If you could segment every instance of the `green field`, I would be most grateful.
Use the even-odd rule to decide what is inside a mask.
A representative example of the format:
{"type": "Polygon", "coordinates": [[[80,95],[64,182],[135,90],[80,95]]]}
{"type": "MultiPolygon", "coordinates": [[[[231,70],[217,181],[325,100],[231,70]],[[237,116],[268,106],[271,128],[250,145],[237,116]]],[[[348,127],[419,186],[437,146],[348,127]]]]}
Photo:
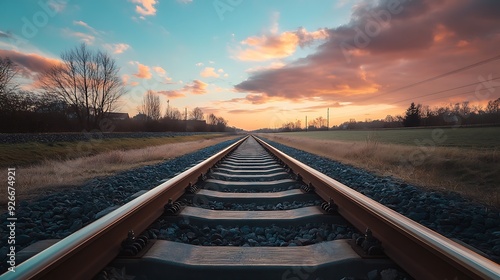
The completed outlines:
{"type": "Polygon", "coordinates": [[[407,145],[429,145],[449,147],[461,147],[483,149],[495,149],[500,148],[500,127],[476,127],[472,128],[427,128],[372,130],[355,131],[345,130],[321,131],[279,133],[280,135],[306,137],[317,139],[324,139],[346,141],[370,141],[382,143],[400,144],[407,145]]]}

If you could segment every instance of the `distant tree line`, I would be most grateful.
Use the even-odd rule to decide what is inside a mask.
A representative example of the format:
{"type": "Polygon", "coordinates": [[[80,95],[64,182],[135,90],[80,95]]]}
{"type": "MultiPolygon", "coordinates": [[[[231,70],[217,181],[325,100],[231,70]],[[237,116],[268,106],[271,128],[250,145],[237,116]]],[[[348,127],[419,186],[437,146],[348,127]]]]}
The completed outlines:
{"type": "Polygon", "coordinates": [[[228,121],[211,113],[206,121],[203,112],[200,108],[195,108],[189,112],[189,117],[178,110],[167,105],[166,113],[162,115],[160,98],[152,90],[148,91],[144,97],[143,102],[138,108],[139,114],[132,118],[125,114],[116,113],[119,98],[126,93],[123,83],[119,77],[118,68],[113,58],[104,52],[91,50],[84,43],[61,54],[61,63],[52,66],[38,76],[37,82],[41,91],[27,90],[22,90],[15,79],[20,73],[18,66],[8,58],[0,58],[0,126],[0,132],[22,132],[26,133],[45,132],[76,132],[98,130],[109,132],[116,131],[234,131],[234,128],[227,128],[228,121]]]}
{"type": "MultiPolygon", "coordinates": [[[[412,103],[410,105],[403,116],[399,115],[395,116],[388,115],[383,120],[373,120],[367,119],[364,121],[358,121],[352,119],[339,125],[328,128],[326,125],[326,120],[321,117],[319,117],[309,122],[307,130],[347,129],[373,129],[388,128],[430,126],[451,126],[458,125],[462,126],[479,125],[500,125],[500,98],[489,101],[485,107],[478,105],[471,106],[469,102],[456,103],[438,107],[431,108],[430,106],[412,103]]],[[[284,123],[280,129],[262,129],[258,132],[277,132],[304,131],[306,128],[301,127],[301,121],[284,123]]]]}
{"type": "Polygon", "coordinates": [[[394,117],[388,114],[384,120],[367,120],[358,122],[353,119],[340,125],[338,128],[345,129],[365,129],[388,128],[406,127],[451,126],[458,125],[462,126],[479,125],[496,125],[500,124],[500,98],[489,101],[485,107],[478,105],[471,106],[468,101],[460,103],[452,103],[444,106],[440,106],[432,108],[426,105],[416,104],[412,102],[405,112],[404,116],[399,115],[394,117]]]}
{"type": "Polygon", "coordinates": [[[221,117],[218,117],[212,113],[205,120],[205,114],[201,108],[196,107],[189,111],[182,114],[178,108],[172,107],[168,103],[164,114],[162,116],[162,104],[158,95],[153,90],[148,90],[143,99],[142,104],[138,108],[139,113],[131,119],[121,121],[118,128],[120,130],[127,129],[127,131],[140,131],[142,130],[155,132],[166,131],[191,131],[214,132],[234,132],[236,128],[231,128],[227,127],[228,121],[221,117]]]}

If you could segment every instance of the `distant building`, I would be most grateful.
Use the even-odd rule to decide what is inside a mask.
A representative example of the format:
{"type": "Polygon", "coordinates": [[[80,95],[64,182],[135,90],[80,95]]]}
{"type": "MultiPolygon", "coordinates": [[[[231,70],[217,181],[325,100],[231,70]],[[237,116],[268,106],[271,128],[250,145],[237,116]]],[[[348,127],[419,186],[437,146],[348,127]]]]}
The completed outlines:
{"type": "Polygon", "coordinates": [[[139,113],[133,117],[134,120],[141,121],[146,121],[148,119],[146,115],[141,113],[139,113]]]}
{"type": "Polygon", "coordinates": [[[205,120],[187,120],[186,123],[186,130],[187,132],[202,131],[206,131],[207,128],[205,120]]]}
{"type": "Polygon", "coordinates": [[[109,118],[113,120],[128,120],[129,118],[129,114],[127,113],[112,112],[108,112],[107,114],[106,112],[106,117],[109,118]]]}

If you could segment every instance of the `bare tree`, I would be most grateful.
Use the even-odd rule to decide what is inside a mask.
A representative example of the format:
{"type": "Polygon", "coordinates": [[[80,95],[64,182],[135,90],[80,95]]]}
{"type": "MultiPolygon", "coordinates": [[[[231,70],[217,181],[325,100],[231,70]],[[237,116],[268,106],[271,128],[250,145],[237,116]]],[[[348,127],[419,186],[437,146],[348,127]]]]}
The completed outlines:
{"type": "Polygon", "coordinates": [[[18,73],[18,69],[15,63],[12,62],[8,57],[6,58],[1,58],[0,56],[0,94],[6,94],[13,91],[18,86],[12,82],[14,78],[18,73]]]}
{"type": "Polygon", "coordinates": [[[499,99],[489,101],[486,108],[486,112],[491,114],[495,114],[500,113],[500,98],[497,98],[499,99]]]}
{"type": "Polygon", "coordinates": [[[220,127],[226,127],[228,123],[229,122],[222,117],[218,117],[220,118],[217,118],[217,125],[220,127]]]}
{"type": "Polygon", "coordinates": [[[319,129],[325,127],[326,127],[326,119],[325,119],[321,116],[313,120],[309,121],[309,126],[312,126],[319,129]]]}
{"type": "Polygon", "coordinates": [[[145,115],[148,119],[153,120],[159,120],[161,117],[161,102],[159,96],[155,94],[153,90],[148,90],[146,94],[143,99],[143,102],[141,106],[141,113],[145,115]]]}
{"type": "Polygon", "coordinates": [[[100,121],[110,112],[115,109],[119,98],[126,92],[118,73],[119,69],[116,64],[114,59],[110,57],[107,53],[100,51],[93,52],[84,43],[79,46],[66,52],[61,55],[62,63],[52,67],[41,75],[40,81],[44,90],[49,94],[53,95],[67,103],[71,106],[73,112],[84,128],[88,129],[97,127],[100,121]]]}
{"type": "Polygon", "coordinates": [[[208,124],[211,125],[217,125],[218,123],[218,117],[212,113],[208,116],[208,124]]]}
{"type": "Polygon", "coordinates": [[[182,120],[182,116],[181,111],[178,110],[180,109],[174,108],[170,109],[170,111],[169,116],[170,114],[170,119],[175,120],[182,120]]]}
{"type": "Polygon", "coordinates": [[[8,58],[0,58],[0,111],[4,113],[8,111],[13,111],[13,104],[17,103],[16,100],[18,96],[15,93],[15,89],[17,88],[17,84],[14,84],[13,81],[14,77],[18,74],[18,70],[15,64],[8,58]]]}
{"type": "Polygon", "coordinates": [[[191,121],[192,120],[204,120],[204,114],[200,107],[196,107],[189,113],[191,121]]]}

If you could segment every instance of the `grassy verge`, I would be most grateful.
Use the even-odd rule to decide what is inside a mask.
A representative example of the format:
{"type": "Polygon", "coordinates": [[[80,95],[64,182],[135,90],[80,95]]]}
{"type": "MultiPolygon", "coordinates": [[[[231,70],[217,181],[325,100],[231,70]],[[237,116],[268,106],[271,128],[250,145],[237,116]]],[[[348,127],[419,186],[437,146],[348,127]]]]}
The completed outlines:
{"type": "Polygon", "coordinates": [[[382,143],[408,145],[412,146],[427,145],[431,144],[435,146],[444,147],[465,147],[477,149],[488,149],[495,148],[500,149],[500,127],[472,127],[470,128],[417,128],[397,129],[375,130],[361,130],[357,131],[347,130],[321,131],[300,132],[282,133],[281,135],[310,138],[324,140],[353,141],[359,141],[372,140],[382,143]]]}
{"type": "MultiPolygon", "coordinates": [[[[92,178],[112,175],[118,172],[142,166],[154,164],[204,148],[237,137],[236,135],[230,136],[198,135],[194,136],[169,138],[157,139],[141,139],[113,141],[115,145],[108,145],[106,149],[100,148],[102,152],[92,155],[62,160],[46,158],[41,163],[16,168],[16,200],[23,200],[31,199],[52,191],[79,185],[92,178]],[[135,143],[127,146],[131,149],[120,149],[124,143],[131,143],[135,143]],[[129,147],[142,143],[141,148],[135,149],[129,147]],[[153,143],[158,143],[158,145],[146,146],[153,143]],[[118,148],[111,151],[111,147],[118,148]]],[[[0,173],[0,182],[7,182],[7,174],[6,170],[0,173]]],[[[3,195],[0,199],[0,205],[5,205],[8,197],[3,195]]]]}
{"type": "Polygon", "coordinates": [[[422,187],[436,190],[456,192],[475,201],[494,207],[500,207],[500,189],[498,188],[500,180],[500,152],[497,148],[487,149],[473,149],[461,147],[420,146],[382,143],[370,137],[364,141],[346,141],[327,139],[304,138],[304,135],[298,136],[290,134],[264,134],[263,136],[269,139],[295,148],[319,155],[376,173],[385,176],[392,176],[422,187]]]}
{"type": "Polygon", "coordinates": [[[142,138],[93,139],[88,141],[65,142],[45,143],[39,143],[33,142],[14,144],[0,144],[0,167],[27,166],[40,163],[49,159],[66,160],[95,155],[105,152],[117,150],[125,150],[138,149],[151,146],[158,146],[167,144],[216,138],[224,136],[224,134],[203,134],[199,135],[184,136],[168,137],[142,138]]]}

